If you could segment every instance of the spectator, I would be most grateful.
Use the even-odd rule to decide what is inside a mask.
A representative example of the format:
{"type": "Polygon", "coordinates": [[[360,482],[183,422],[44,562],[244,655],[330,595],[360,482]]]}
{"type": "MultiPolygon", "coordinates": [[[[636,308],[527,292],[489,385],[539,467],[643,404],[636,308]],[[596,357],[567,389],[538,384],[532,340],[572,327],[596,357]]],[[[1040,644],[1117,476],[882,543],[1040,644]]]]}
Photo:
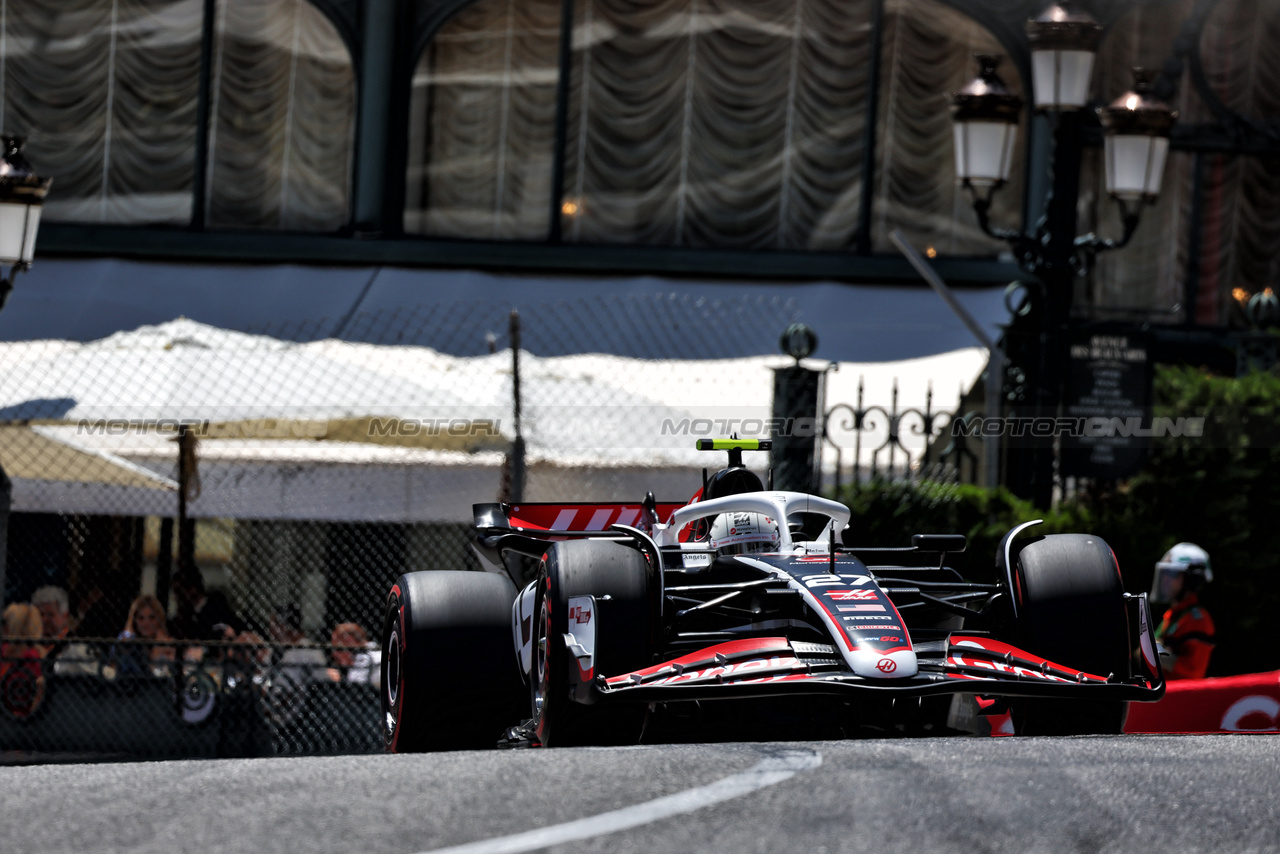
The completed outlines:
{"type": "Polygon", "coordinates": [[[95,580],[80,586],[78,597],[77,617],[71,635],[76,638],[112,638],[116,636],[127,617],[128,603],[123,597],[107,594],[102,584],[95,580]]]}
{"type": "Polygon", "coordinates": [[[311,677],[322,678],[326,675],[327,662],[322,651],[312,643],[302,630],[300,609],[297,605],[291,604],[277,608],[270,621],[268,632],[274,644],[278,645],[275,663],[280,672],[295,684],[301,684],[311,677]]]}
{"type": "Polygon", "coordinates": [[[39,610],[33,605],[25,603],[12,603],[4,610],[2,628],[0,632],[0,693],[5,711],[16,719],[26,719],[35,714],[43,700],[45,684],[41,646],[35,642],[43,636],[43,626],[39,610]]]}
{"type": "MultiPolygon", "coordinates": [[[[119,639],[135,639],[153,641],[167,641],[172,639],[167,629],[164,611],[156,597],[144,594],[136,598],[131,605],[124,629],[119,635],[119,639]]],[[[112,658],[118,662],[122,675],[151,675],[157,666],[173,661],[175,654],[174,647],[170,646],[132,644],[122,646],[113,652],[112,658]]]]}
{"type": "Polygon", "coordinates": [[[336,625],[331,635],[331,653],[333,666],[328,669],[327,676],[333,682],[343,681],[354,683],[377,685],[380,675],[380,651],[374,643],[369,642],[366,631],[358,623],[346,622],[336,625]],[[360,649],[348,649],[356,646],[360,649]]]}
{"type": "Polygon", "coordinates": [[[1200,547],[1191,543],[1179,543],[1166,552],[1157,564],[1150,597],[1154,603],[1167,604],[1168,609],[1155,633],[1156,639],[1162,648],[1162,668],[1167,679],[1205,678],[1215,643],[1214,622],[1206,609],[1200,604],[1199,595],[1213,577],[1208,554],[1200,547]]]}
{"type": "Polygon", "coordinates": [[[306,704],[307,686],[311,681],[327,679],[327,662],[324,653],[310,641],[302,631],[300,608],[294,604],[279,606],[273,614],[268,627],[268,635],[275,646],[272,674],[266,700],[268,715],[276,726],[289,726],[299,719],[306,704]]]}
{"type": "Polygon", "coordinates": [[[260,699],[265,688],[266,669],[270,659],[270,650],[261,636],[251,631],[245,631],[234,637],[234,643],[246,645],[228,648],[223,665],[223,672],[218,752],[218,756],[249,757],[267,755],[271,752],[270,732],[263,720],[260,699]]]}
{"type": "Polygon", "coordinates": [[[69,600],[67,592],[59,587],[50,585],[38,588],[32,595],[31,602],[39,611],[42,621],[44,637],[54,642],[44,647],[44,656],[54,658],[66,648],[69,631],[69,600]]]}
{"type": "MultiPolygon", "coordinates": [[[[101,648],[74,639],[77,633],[71,631],[72,619],[67,592],[59,587],[50,585],[39,588],[32,594],[32,603],[40,612],[44,629],[44,637],[55,639],[54,643],[44,647],[44,658],[53,662],[54,672],[58,674],[97,674],[102,660],[101,648]]],[[[91,592],[92,601],[86,600],[87,609],[102,599],[101,590],[95,587],[91,592]]],[[[98,613],[106,613],[100,608],[98,613]]]]}
{"type": "Polygon", "coordinates": [[[227,657],[228,663],[236,665],[243,671],[247,673],[256,672],[269,663],[271,655],[270,650],[265,641],[260,635],[252,631],[243,631],[234,638],[236,644],[256,645],[251,648],[247,646],[232,648],[228,653],[227,657]]]}
{"type": "Polygon", "coordinates": [[[193,570],[181,572],[173,579],[172,589],[177,603],[177,614],[174,621],[173,631],[175,637],[187,640],[231,640],[246,629],[244,623],[238,618],[222,592],[207,592],[201,573],[193,570]]]}

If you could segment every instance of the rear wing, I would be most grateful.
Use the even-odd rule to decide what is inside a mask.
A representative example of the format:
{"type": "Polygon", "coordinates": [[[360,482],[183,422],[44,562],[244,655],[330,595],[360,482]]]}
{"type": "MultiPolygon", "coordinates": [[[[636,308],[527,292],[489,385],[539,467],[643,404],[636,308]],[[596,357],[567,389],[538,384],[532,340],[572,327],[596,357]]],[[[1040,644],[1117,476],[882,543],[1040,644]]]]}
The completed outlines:
{"type": "Polygon", "coordinates": [[[510,533],[516,533],[539,537],[573,536],[606,531],[614,524],[631,526],[644,530],[655,522],[666,521],[684,502],[655,502],[650,495],[645,501],[628,503],[574,503],[522,502],[517,504],[493,503],[473,505],[474,523],[478,536],[485,538],[510,533]]]}
{"type": "Polygon", "coordinates": [[[540,560],[551,541],[596,536],[610,537],[610,526],[618,525],[632,532],[615,531],[612,536],[639,540],[649,543],[655,567],[662,564],[648,536],[657,522],[669,518],[683,503],[657,502],[650,493],[641,503],[556,503],[522,502],[517,504],[491,503],[472,505],[476,538],[471,545],[485,570],[508,574],[518,587],[529,582],[536,567],[530,563],[540,560]]]}

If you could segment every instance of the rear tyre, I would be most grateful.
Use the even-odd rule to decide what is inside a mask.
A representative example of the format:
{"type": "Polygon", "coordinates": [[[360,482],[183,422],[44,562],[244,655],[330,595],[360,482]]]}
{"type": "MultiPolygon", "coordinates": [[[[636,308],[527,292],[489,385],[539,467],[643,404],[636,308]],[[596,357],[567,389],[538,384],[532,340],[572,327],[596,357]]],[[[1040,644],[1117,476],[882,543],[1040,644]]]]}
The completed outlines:
{"type": "Polygon", "coordinates": [[[529,688],[536,740],[543,746],[637,743],[642,735],[648,705],[585,705],[577,700],[589,697],[590,680],[599,675],[615,677],[650,665],[652,624],[648,561],[642,553],[619,542],[599,540],[559,541],[548,551],[541,566],[536,588],[534,658],[529,688]],[[595,596],[595,647],[591,670],[585,683],[574,671],[580,670],[578,661],[567,648],[564,635],[569,632],[569,598],[587,595],[595,596]]]}
{"type": "Polygon", "coordinates": [[[382,656],[380,686],[384,744],[389,752],[400,753],[494,747],[506,727],[516,724],[521,719],[523,684],[518,671],[511,626],[511,609],[516,593],[510,579],[492,572],[428,571],[403,574],[390,592],[382,629],[382,656]]]}
{"type": "MultiPolygon", "coordinates": [[[[1050,661],[1100,676],[1127,676],[1130,657],[1129,630],[1122,582],[1112,549],[1099,537],[1082,534],[1048,535],[1025,546],[1017,558],[1017,634],[1021,647],[1050,661]]],[[[1127,705],[1124,701],[1079,701],[1052,699],[1029,699],[1013,702],[1011,709],[1017,733],[1027,735],[1113,734],[1122,732],[1127,705]]]]}

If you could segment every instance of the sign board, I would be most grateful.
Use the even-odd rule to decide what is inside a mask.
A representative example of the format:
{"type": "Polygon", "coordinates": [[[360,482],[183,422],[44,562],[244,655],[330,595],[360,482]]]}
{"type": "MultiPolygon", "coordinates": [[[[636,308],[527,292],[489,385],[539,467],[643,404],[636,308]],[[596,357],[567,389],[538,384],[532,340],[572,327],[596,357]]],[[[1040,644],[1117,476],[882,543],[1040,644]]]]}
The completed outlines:
{"type": "Polygon", "coordinates": [[[1152,433],[1150,405],[1152,382],[1149,340],[1145,335],[1131,331],[1116,333],[1077,330],[1068,338],[1068,359],[1063,414],[1075,428],[1062,434],[1060,468],[1063,476],[1120,479],[1136,473],[1145,461],[1152,433]]]}

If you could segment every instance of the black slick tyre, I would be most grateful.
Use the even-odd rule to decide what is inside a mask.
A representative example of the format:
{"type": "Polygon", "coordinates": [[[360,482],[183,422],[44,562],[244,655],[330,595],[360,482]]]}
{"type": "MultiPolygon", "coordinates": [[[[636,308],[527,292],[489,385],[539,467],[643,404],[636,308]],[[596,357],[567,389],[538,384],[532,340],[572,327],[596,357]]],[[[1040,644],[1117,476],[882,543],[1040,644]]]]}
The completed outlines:
{"type": "MultiPolygon", "coordinates": [[[[1122,582],[1113,552],[1101,538],[1085,534],[1048,535],[1026,545],[1017,557],[1017,641],[1023,649],[1061,665],[1104,677],[1127,677],[1130,657],[1129,627],[1122,582]]],[[[1021,735],[1113,734],[1122,732],[1127,705],[1123,700],[1085,701],[1029,698],[1012,704],[1015,727],[1021,735]]]]}
{"type": "Polygon", "coordinates": [[[578,700],[589,699],[590,683],[572,672],[580,666],[565,644],[565,636],[569,631],[569,599],[580,595],[595,597],[595,651],[589,676],[618,676],[650,665],[652,624],[648,561],[642,553],[617,541],[579,540],[554,543],[543,559],[537,582],[533,671],[529,682],[536,740],[543,746],[637,743],[642,735],[647,705],[584,704],[578,700]]]}
{"type": "Polygon", "coordinates": [[[495,573],[454,571],[428,571],[403,574],[390,591],[382,628],[382,656],[380,685],[383,735],[386,750],[399,753],[494,747],[506,727],[517,724],[522,716],[523,683],[518,672],[511,627],[511,609],[516,593],[511,580],[495,573]]]}

